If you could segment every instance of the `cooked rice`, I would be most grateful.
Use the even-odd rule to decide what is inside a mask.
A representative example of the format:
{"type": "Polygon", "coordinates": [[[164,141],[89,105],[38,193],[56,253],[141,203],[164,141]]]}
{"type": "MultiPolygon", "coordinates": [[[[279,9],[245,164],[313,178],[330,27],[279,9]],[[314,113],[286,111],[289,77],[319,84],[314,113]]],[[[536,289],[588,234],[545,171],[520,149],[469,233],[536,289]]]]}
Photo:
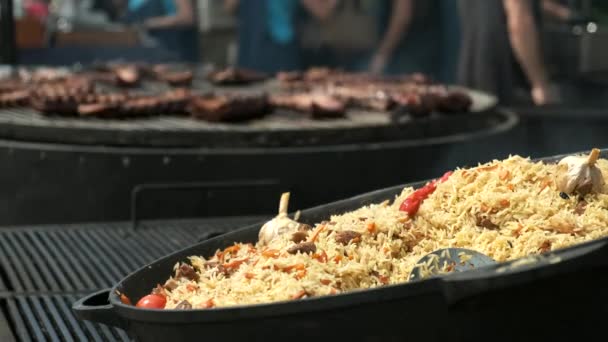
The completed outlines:
{"type": "MultiPolygon", "coordinates": [[[[608,187],[604,186],[602,193],[585,195],[586,211],[579,215],[574,211],[579,200],[575,195],[566,200],[560,197],[553,181],[557,166],[515,156],[502,161],[495,161],[470,169],[459,169],[445,182],[437,185],[436,191],[423,202],[417,215],[411,220],[398,206],[415,189],[405,188],[392,204],[384,203],[366,206],[345,214],[332,216],[329,221],[317,224],[309,235],[319,234],[316,243],[317,251],[314,255],[286,253],[286,249],[294,244],[288,236],[277,238],[267,247],[236,243],[232,253],[217,253],[207,259],[200,256],[191,256],[190,261],[199,274],[199,280],[190,280],[184,277],[173,277],[178,286],[172,290],[165,290],[167,297],[167,308],[173,308],[185,299],[195,308],[202,308],[263,303],[347,292],[353,290],[406,282],[413,267],[423,256],[438,249],[452,247],[468,248],[485,254],[498,261],[506,261],[561,248],[608,235],[608,187]],[[335,233],[344,230],[352,230],[361,233],[361,241],[343,246],[335,241],[335,233]],[[477,226],[480,215],[489,219],[500,228],[494,229],[477,226]],[[213,267],[213,263],[235,268],[232,274],[224,275],[221,267],[213,267]]],[[[601,159],[597,164],[604,175],[608,175],[608,161],[601,159]]]]}

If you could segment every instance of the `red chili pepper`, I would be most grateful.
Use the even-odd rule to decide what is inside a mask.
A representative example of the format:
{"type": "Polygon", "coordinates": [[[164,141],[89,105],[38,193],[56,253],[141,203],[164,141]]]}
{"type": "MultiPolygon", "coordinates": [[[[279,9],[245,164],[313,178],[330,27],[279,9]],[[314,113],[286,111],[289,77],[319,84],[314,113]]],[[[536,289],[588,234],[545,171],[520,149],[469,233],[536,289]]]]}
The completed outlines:
{"type": "Polygon", "coordinates": [[[408,197],[403,202],[400,207],[400,211],[402,211],[407,212],[410,217],[414,216],[417,212],[419,209],[421,202],[421,200],[416,198],[408,197]]]}
{"type": "Polygon", "coordinates": [[[443,183],[452,175],[453,171],[448,171],[438,180],[434,180],[428,183],[424,186],[418,189],[405,199],[400,206],[400,211],[408,212],[408,216],[413,217],[418,211],[422,202],[432,194],[436,189],[437,183],[443,183]]]}
{"type": "Polygon", "coordinates": [[[440,182],[442,183],[448,180],[448,179],[453,173],[453,171],[448,171],[440,178],[440,182]]]}

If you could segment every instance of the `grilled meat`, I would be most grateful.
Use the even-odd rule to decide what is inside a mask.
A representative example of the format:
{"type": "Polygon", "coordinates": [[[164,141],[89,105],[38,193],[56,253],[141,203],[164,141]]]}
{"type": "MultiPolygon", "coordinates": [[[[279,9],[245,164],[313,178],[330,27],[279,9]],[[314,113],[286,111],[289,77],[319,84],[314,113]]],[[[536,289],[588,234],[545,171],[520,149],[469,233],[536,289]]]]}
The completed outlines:
{"type": "Polygon", "coordinates": [[[342,100],[330,95],[318,93],[296,93],[294,94],[282,94],[270,96],[270,102],[274,107],[289,109],[308,113],[314,118],[329,118],[342,117],[345,115],[346,105],[342,100]]]}
{"type": "Polygon", "coordinates": [[[243,85],[260,82],[265,80],[269,77],[266,74],[251,70],[247,69],[239,68],[235,68],[231,67],[226,69],[215,71],[209,74],[208,77],[209,81],[217,85],[243,85]]]}
{"type": "Polygon", "coordinates": [[[215,122],[238,121],[247,120],[262,117],[270,111],[266,95],[220,95],[209,94],[193,98],[187,109],[194,118],[215,122]]]}

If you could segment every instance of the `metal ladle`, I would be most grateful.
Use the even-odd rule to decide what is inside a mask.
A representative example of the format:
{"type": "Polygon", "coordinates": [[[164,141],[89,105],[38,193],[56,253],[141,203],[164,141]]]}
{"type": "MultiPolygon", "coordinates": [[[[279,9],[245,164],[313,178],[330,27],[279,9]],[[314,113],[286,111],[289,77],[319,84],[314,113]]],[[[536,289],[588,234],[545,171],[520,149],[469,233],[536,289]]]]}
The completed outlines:
{"type": "Polygon", "coordinates": [[[433,258],[437,258],[437,267],[432,268],[430,274],[425,275],[425,277],[433,276],[439,274],[440,269],[447,265],[451,265],[454,267],[449,271],[454,272],[461,272],[474,269],[485,266],[495,264],[496,261],[484,254],[472,250],[461,248],[443,248],[445,249],[440,249],[426,255],[419,260],[417,264],[412,270],[409,277],[410,281],[423,279],[422,270],[422,265],[426,263],[433,258]],[[465,255],[465,254],[471,258],[465,261],[461,260],[461,256],[465,255]]]}

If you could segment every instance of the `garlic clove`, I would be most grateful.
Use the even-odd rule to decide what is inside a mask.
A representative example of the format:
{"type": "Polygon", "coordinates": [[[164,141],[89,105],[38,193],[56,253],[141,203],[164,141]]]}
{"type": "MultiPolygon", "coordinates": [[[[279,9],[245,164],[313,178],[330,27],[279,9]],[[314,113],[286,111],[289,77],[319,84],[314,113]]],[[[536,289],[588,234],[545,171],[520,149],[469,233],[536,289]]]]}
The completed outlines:
{"type": "Polygon", "coordinates": [[[569,156],[562,159],[559,163],[556,178],[556,183],[558,190],[569,194],[576,193],[583,196],[592,192],[601,192],[605,182],[601,170],[595,165],[601,152],[597,149],[593,149],[589,156],[569,156]]]}
{"type": "Polygon", "coordinates": [[[287,214],[288,212],[288,206],[290,193],[283,193],[280,200],[278,215],[274,218],[263,225],[260,230],[258,236],[258,243],[261,247],[267,245],[278,236],[295,232],[300,227],[300,223],[289,218],[287,214]]]}

